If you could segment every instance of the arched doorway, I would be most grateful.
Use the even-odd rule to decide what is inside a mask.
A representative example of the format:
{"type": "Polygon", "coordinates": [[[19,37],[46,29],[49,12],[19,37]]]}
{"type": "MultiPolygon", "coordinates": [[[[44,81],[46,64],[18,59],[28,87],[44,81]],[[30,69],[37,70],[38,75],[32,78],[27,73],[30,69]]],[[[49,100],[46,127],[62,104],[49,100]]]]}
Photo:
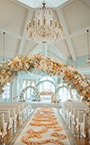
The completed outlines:
{"type": "Polygon", "coordinates": [[[53,78],[49,77],[50,76],[46,76],[42,78],[39,80],[38,86],[38,90],[40,95],[40,102],[45,102],[43,103],[47,102],[45,103],[51,103],[53,101],[53,97],[55,93],[55,87],[53,78]]]}

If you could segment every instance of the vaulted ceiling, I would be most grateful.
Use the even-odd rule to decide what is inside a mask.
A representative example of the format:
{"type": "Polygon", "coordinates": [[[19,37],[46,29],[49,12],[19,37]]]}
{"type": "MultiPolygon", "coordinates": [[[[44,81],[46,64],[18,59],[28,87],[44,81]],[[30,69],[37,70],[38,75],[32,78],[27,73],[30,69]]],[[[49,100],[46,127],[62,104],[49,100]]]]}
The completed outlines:
{"type": "MultiPolygon", "coordinates": [[[[89,77],[90,73],[90,65],[86,62],[88,58],[88,53],[90,53],[90,49],[88,52],[87,37],[87,30],[89,30],[90,31],[90,0],[69,0],[60,5],[58,4],[60,0],[57,0],[57,4],[55,0],[46,0],[46,3],[54,8],[57,12],[60,21],[63,25],[63,36],[61,40],[53,43],[49,45],[40,45],[26,37],[26,25],[27,23],[32,17],[34,10],[35,9],[30,6],[28,6],[22,3],[17,0],[0,0],[0,58],[1,60],[4,56],[7,59],[12,59],[18,55],[31,55],[39,53],[40,54],[47,56],[52,57],[56,60],[61,61],[63,61],[71,65],[74,64],[81,72],[89,77]],[[5,32],[5,47],[4,49],[3,38],[3,32],[5,32]]],[[[35,0],[37,1],[32,0],[31,3],[34,7],[40,6],[40,3],[42,3],[42,0],[35,0]]],[[[89,44],[90,42],[90,37],[89,38],[89,44]]],[[[89,36],[90,36],[90,32],[89,32],[89,36]]]]}

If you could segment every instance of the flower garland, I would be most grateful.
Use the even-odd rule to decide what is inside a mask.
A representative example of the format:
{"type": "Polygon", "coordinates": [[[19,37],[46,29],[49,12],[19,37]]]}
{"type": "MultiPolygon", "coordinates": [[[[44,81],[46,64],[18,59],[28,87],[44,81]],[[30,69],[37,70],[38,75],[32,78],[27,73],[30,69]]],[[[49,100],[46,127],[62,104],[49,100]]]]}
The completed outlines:
{"type": "Polygon", "coordinates": [[[48,73],[50,75],[57,75],[61,77],[72,87],[76,89],[80,96],[84,96],[86,99],[86,101],[90,100],[90,84],[89,80],[87,80],[85,76],[79,73],[78,70],[75,69],[75,67],[60,63],[55,61],[50,58],[42,56],[38,54],[28,57],[29,56],[25,57],[18,56],[12,60],[10,60],[5,63],[0,65],[0,89],[0,93],[2,93],[1,89],[3,89],[3,87],[7,82],[11,82],[16,75],[17,77],[17,73],[20,71],[25,71],[27,72],[32,70],[33,69],[39,69],[44,72],[48,73]]]}

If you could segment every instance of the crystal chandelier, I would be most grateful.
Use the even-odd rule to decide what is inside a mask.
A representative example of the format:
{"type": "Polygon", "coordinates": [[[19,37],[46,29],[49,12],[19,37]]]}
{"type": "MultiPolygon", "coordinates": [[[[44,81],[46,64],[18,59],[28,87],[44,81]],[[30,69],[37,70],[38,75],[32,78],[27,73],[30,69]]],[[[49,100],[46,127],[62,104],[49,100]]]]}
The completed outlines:
{"type": "Polygon", "coordinates": [[[63,30],[62,24],[59,22],[58,17],[56,11],[51,8],[47,7],[49,8],[46,8],[46,4],[44,1],[42,4],[42,8],[37,8],[34,12],[32,19],[28,24],[27,22],[27,34],[29,38],[33,40],[37,43],[51,43],[56,40],[60,40],[62,36],[63,30]]]}

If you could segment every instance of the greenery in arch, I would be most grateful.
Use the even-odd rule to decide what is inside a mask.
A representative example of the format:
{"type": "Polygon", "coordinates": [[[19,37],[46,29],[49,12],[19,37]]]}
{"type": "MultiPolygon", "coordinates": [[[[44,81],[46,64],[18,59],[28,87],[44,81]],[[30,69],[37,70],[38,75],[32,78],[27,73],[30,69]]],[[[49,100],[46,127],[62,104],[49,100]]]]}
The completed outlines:
{"type": "Polygon", "coordinates": [[[85,101],[88,102],[90,101],[90,83],[85,76],[78,72],[78,70],[73,66],[69,66],[65,64],[61,63],[58,62],[48,57],[42,56],[38,54],[37,55],[27,56],[18,56],[12,60],[8,60],[8,61],[0,65],[0,93],[3,93],[3,88],[5,84],[12,81],[15,76],[17,76],[18,72],[23,71],[27,72],[33,70],[31,69],[40,70],[50,75],[55,75],[59,76],[69,85],[73,88],[77,90],[77,91],[80,96],[83,96],[85,101]]]}
{"type": "Polygon", "coordinates": [[[30,85],[26,87],[23,89],[22,88],[22,92],[21,90],[19,97],[20,95],[20,100],[24,100],[24,93],[30,88],[32,88],[34,90],[34,94],[36,97],[38,101],[39,94],[38,87],[39,83],[40,84],[47,81],[51,83],[55,86],[54,82],[50,80],[41,80],[43,81],[39,81],[35,86],[35,87],[30,85]]]}
{"type": "Polygon", "coordinates": [[[37,100],[39,96],[39,93],[37,87],[35,87],[30,85],[28,86],[23,89],[22,88],[22,92],[21,90],[19,97],[20,95],[20,101],[24,101],[24,93],[30,88],[32,88],[34,91],[34,95],[37,96],[37,100]]]}

